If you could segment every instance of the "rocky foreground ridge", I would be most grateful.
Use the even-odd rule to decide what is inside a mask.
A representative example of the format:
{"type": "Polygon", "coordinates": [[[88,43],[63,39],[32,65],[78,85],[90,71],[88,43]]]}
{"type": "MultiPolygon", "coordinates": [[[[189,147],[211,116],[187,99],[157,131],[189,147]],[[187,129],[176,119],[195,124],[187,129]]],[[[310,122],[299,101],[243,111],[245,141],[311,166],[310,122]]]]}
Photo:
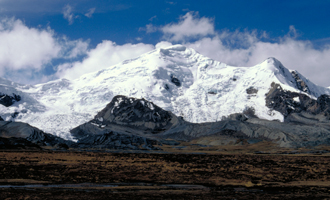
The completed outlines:
{"type": "Polygon", "coordinates": [[[221,144],[236,144],[240,141],[253,139],[271,141],[282,147],[297,147],[314,146],[323,144],[328,145],[330,141],[329,105],[330,97],[327,95],[320,96],[316,101],[305,95],[285,91],[279,87],[273,85],[274,90],[270,90],[267,96],[269,102],[272,102],[269,107],[276,110],[286,116],[285,122],[271,121],[257,118],[253,113],[252,109],[248,109],[243,113],[233,114],[219,122],[203,123],[191,123],[186,121],[181,117],[177,117],[172,112],[165,111],[152,103],[142,99],[130,98],[123,96],[117,96],[101,111],[97,114],[93,120],[75,128],[70,133],[79,140],[81,138],[93,138],[97,135],[113,132],[127,136],[138,135],[153,140],[160,141],[166,139],[171,139],[179,141],[190,141],[194,139],[210,136],[215,136],[215,140],[221,141],[221,144]],[[300,97],[299,103],[296,96],[300,97]],[[284,95],[287,98],[279,97],[284,95]]]}

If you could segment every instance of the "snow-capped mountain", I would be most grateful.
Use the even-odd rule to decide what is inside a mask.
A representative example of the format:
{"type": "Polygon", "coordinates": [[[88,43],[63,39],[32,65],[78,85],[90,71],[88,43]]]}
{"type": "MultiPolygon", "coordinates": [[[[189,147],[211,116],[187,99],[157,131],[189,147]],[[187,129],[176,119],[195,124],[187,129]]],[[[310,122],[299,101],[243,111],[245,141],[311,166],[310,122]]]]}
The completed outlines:
{"type": "Polygon", "coordinates": [[[252,107],[256,116],[263,119],[284,121],[284,116],[279,112],[266,107],[265,94],[269,92],[272,83],[278,84],[285,90],[305,94],[315,99],[322,94],[330,94],[330,89],[315,85],[296,71],[290,71],[274,58],[269,58],[254,67],[235,67],[213,60],[198,53],[194,50],[180,45],[176,45],[163,49],[158,49],[102,70],[84,75],[74,80],[61,79],[33,86],[14,83],[6,80],[0,80],[0,92],[9,95],[20,95],[20,100],[7,107],[0,104],[0,115],[3,119],[26,122],[45,131],[67,139],[72,139],[70,135],[69,130],[90,120],[111,101],[114,96],[121,95],[138,98],[143,98],[178,116],[182,116],[186,121],[198,123],[219,121],[225,116],[235,113],[240,113],[252,107]]]}

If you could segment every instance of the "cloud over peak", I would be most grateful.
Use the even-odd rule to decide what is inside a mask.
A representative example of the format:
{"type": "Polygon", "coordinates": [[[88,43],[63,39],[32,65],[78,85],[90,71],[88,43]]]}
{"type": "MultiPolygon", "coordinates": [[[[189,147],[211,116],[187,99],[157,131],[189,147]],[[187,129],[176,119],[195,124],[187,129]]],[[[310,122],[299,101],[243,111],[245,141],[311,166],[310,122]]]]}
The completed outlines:
{"type": "Polygon", "coordinates": [[[171,23],[164,26],[160,29],[164,34],[164,37],[168,39],[170,41],[184,41],[188,39],[193,39],[210,35],[214,35],[215,33],[214,28],[213,19],[202,17],[200,19],[198,12],[189,12],[185,14],[186,15],[180,17],[180,21],[177,23],[171,23]]]}
{"type": "Polygon", "coordinates": [[[202,54],[219,61],[236,66],[252,66],[257,64],[269,57],[277,57],[288,69],[296,70],[305,75],[318,85],[329,86],[328,74],[330,74],[330,45],[325,45],[321,48],[314,48],[312,42],[308,40],[299,40],[299,32],[294,25],[290,25],[286,34],[280,37],[271,38],[267,32],[258,30],[242,30],[230,31],[226,30],[216,31],[214,25],[214,18],[200,17],[197,12],[188,12],[180,17],[178,21],[163,25],[158,27],[151,24],[146,25],[144,29],[147,33],[158,32],[163,32],[162,39],[169,42],[183,44],[188,47],[192,47],[202,54]]]}
{"type": "MultiPolygon", "coordinates": [[[[157,32],[158,44],[150,44],[140,43],[136,44],[128,43],[119,45],[110,40],[104,40],[93,48],[89,48],[89,40],[71,40],[63,36],[58,36],[50,27],[44,28],[34,28],[28,27],[20,20],[13,18],[7,18],[0,20],[0,76],[7,78],[14,76],[23,71],[27,75],[25,83],[33,78],[35,83],[35,72],[43,70],[50,66],[51,70],[46,73],[42,72],[38,78],[44,80],[56,78],[77,78],[81,75],[115,65],[123,60],[132,58],[156,48],[162,48],[179,43],[195,49],[202,54],[216,60],[235,66],[254,66],[269,57],[275,57],[283,63],[289,69],[297,70],[319,85],[329,86],[330,62],[330,45],[325,45],[315,48],[310,40],[299,40],[299,30],[293,25],[289,26],[287,32],[279,37],[271,37],[267,32],[260,30],[250,30],[246,29],[233,31],[225,30],[216,30],[214,24],[215,18],[199,16],[198,12],[188,12],[180,16],[177,21],[161,25],[154,25],[156,20],[150,20],[146,26],[140,29],[150,36],[153,32],[157,32]]],[[[68,4],[63,9],[63,16],[72,24],[75,17],[72,7],[68,4]]],[[[84,13],[91,8],[84,16],[92,18],[95,8],[88,7],[78,13],[84,13]]],[[[134,41],[144,41],[145,35],[139,34],[134,41]]]]}
{"type": "Polygon", "coordinates": [[[65,63],[59,66],[56,76],[63,78],[74,79],[79,77],[84,74],[92,72],[106,68],[128,59],[133,58],[145,53],[154,49],[154,45],[146,44],[141,43],[135,44],[128,43],[123,45],[118,45],[114,42],[107,40],[105,40],[100,43],[93,49],[89,50],[87,53],[87,57],[81,61],[77,61],[72,63],[65,63]]]}
{"type": "Polygon", "coordinates": [[[204,37],[194,42],[184,44],[189,47],[191,47],[203,54],[213,59],[235,66],[253,66],[261,62],[268,57],[274,57],[281,61],[284,66],[293,70],[297,70],[315,83],[324,86],[329,86],[329,81],[328,74],[330,74],[330,46],[325,46],[321,49],[315,49],[310,41],[306,40],[297,40],[294,34],[290,36],[292,30],[291,26],[289,33],[283,37],[277,38],[276,42],[265,41],[261,40],[263,36],[255,33],[255,31],[249,32],[227,32],[223,34],[220,33],[212,37],[204,37]]]}

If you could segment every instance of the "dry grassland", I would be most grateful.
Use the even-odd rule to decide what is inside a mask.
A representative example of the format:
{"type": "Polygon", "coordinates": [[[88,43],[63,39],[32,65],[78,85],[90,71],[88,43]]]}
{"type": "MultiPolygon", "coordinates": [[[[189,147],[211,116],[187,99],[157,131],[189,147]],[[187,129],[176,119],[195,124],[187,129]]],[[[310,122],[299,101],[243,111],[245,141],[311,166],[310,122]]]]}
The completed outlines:
{"type": "Polygon", "coordinates": [[[106,153],[92,152],[20,151],[0,152],[0,199],[76,199],[80,197],[84,199],[102,199],[111,197],[118,199],[153,199],[157,198],[166,199],[214,199],[218,198],[225,199],[276,199],[327,199],[330,195],[330,157],[326,156],[300,155],[265,155],[241,154],[196,154],[168,153],[164,154],[156,153],[106,153]],[[23,185],[30,185],[29,188],[19,187],[23,185]],[[59,186],[52,187],[54,183],[59,186]]]}

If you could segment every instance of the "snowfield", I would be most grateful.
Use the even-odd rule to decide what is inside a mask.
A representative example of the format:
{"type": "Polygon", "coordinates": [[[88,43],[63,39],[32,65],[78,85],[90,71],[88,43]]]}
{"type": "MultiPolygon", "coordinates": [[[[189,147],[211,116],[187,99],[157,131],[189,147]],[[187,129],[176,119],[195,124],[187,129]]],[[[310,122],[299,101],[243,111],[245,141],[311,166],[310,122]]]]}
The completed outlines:
{"type": "Polygon", "coordinates": [[[9,107],[0,105],[0,116],[6,120],[26,122],[46,132],[68,139],[72,139],[70,135],[69,130],[90,120],[111,101],[115,95],[124,95],[130,97],[143,98],[179,116],[190,122],[211,122],[218,121],[229,114],[241,112],[248,108],[253,108],[258,118],[283,121],[283,116],[279,112],[272,110],[265,106],[265,95],[269,90],[272,82],[280,84],[283,89],[303,93],[315,98],[323,94],[330,94],[330,89],[316,85],[294,70],[296,78],[292,75],[292,71],[288,70],[275,58],[269,58],[254,67],[235,67],[213,60],[198,53],[193,49],[178,44],[164,49],[158,49],[99,71],[92,73],[86,74],[75,80],[60,79],[43,84],[33,85],[18,84],[4,79],[0,80],[0,91],[9,95],[13,93],[20,95],[23,99],[9,107]],[[297,81],[304,81],[308,88],[309,94],[297,86],[297,81]],[[13,118],[15,112],[19,114],[13,118]]]}

